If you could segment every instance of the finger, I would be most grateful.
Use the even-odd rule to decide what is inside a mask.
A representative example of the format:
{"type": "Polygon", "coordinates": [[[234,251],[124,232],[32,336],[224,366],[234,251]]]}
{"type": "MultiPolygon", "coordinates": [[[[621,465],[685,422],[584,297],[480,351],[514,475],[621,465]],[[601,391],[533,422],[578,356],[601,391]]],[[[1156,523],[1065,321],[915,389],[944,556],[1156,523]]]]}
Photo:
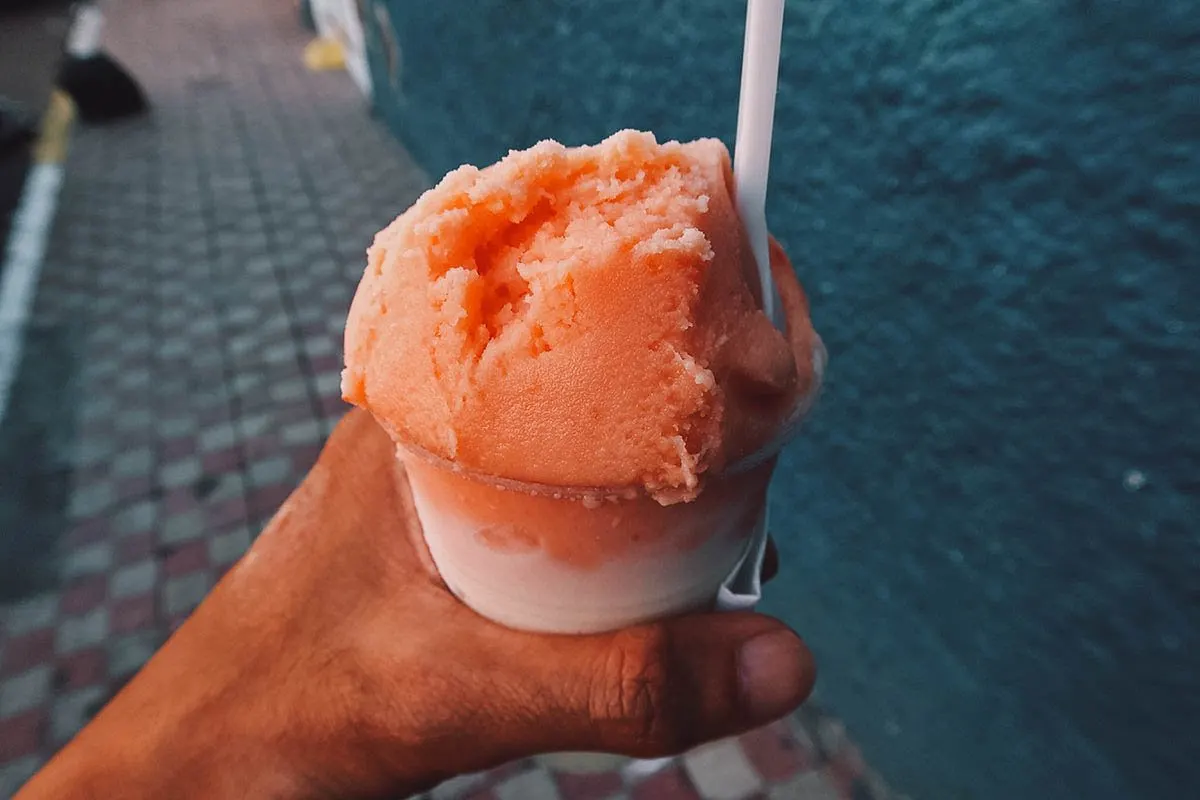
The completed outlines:
{"type": "Polygon", "coordinates": [[[769,537],[767,543],[763,561],[760,573],[762,583],[766,583],[773,579],[777,574],[779,570],[779,558],[778,551],[773,539],[769,537]]]}
{"type": "Polygon", "coordinates": [[[812,656],[796,634],[774,618],[746,612],[714,615],[692,615],[610,634],[575,637],[536,636],[505,631],[487,646],[493,659],[502,649],[504,670],[489,674],[489,698],[505,737],[522,743],[528,752],[595,750],[645,757],[675,754],[703,742],[733,735],[775,720],[796,708],[811,691],[816,676],[812,656]]]}

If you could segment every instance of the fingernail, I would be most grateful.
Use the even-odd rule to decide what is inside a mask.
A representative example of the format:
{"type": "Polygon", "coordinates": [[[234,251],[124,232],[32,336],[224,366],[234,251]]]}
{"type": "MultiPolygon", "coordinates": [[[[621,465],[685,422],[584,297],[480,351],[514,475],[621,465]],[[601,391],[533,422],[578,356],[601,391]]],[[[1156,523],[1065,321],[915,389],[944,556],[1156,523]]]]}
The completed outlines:
{"type": "Polygon", "coordinates": [[[750,717],[755,721],[764,723],[781,717],[795,708],[802,700],[809,678],[805,674],[805,649],[798,637],[788,631],[775,631],[752,638],[740,647],[738,668],[742,700],[750,717]]]}

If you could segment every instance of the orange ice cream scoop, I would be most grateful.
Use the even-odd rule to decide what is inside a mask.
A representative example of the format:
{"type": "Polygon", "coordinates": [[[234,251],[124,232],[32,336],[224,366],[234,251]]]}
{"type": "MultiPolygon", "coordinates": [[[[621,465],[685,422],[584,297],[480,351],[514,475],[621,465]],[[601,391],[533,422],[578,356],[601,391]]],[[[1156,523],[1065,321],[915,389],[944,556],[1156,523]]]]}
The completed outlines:
{"type": "Polygon", "coordinates": [[[777,331],[761,312],[752,254],[731,199],[732,178],[728,152],[718,140],[657,143],[652,134],[623,130],[595,146],[569,148],[548,140],[481,170],[467,165],[452,172],[376,236],[346,324],[343,394],[348,401],[369,410],[397,442],[491,476],[559,486],[641,488],[664,502],[691,499],[701,488],[704,475],[755,450],[777,432],[813,379],[813,334],[804,298],[781,249],[773,247],[772,263],[788,319],[787,332],[777,331]]]}

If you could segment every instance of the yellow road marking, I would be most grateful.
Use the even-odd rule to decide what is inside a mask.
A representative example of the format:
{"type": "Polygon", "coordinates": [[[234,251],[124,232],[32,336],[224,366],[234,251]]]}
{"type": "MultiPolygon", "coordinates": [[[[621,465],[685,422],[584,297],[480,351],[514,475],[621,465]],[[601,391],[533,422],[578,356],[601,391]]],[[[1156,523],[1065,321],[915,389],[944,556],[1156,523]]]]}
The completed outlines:
{"type": "Polygon", "coordinates": [[[318,37],[307,45],[304,52],[304,62],[309,71],[345,70],[345,55],[343,46],[338,40],[331,38],[318,37]]]}
{"type": "Polygon", "coordinates": [[[70,131],[75,115],[75,106],[70,97],[59,89],[54,89],[48,107],[43,117],[39,136],[34,149],[34,163],[47,163],[62,164],[65,160],[68,148],[70,131]]]}

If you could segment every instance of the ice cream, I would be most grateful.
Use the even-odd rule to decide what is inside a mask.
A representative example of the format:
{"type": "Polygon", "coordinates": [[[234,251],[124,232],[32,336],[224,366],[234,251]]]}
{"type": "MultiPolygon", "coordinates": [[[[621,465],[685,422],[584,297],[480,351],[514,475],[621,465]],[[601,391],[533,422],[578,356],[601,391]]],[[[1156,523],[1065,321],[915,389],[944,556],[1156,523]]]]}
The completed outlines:
{"type": "Polygon", "coordinates": [[[781,292],[797,312],[789,318],[790,339],[773,327],[759,309],[754,265],[731,199],[732,178],[727,150],[718,140],[658,144],[649,133],[622,131],[596,146],[572,148],[546,141],[481,170],[467,166],[454,171],[376,237],[346,326],[345,398],[371,411],[396,439],[473,470],[523,481],[565,486],[643,486],[664,502],[695,498],[706,474],[753,450],[774,432],[812,381],[813,336],[800,290],[789,268],[776,271],[781,292]]]}
{"type": "Polygon", "coordinates": [[[781,248],[772,247],[772,269],[788,324],[779,332],[762,312],[753,257],[733,205],[730,157],[719,140],[658,143],[651,134],[623,130],[596,146],[571,148],[546,141],[483,169],[465,166],[449,174],[376,237],[346,325],[344,397],[371,412],[399,446],[427,543],[444,580],[465,602],[494,619],[516,627],[561,631],[602,630],[712,602],[721,581],[740,557],[763,509],[777,440],[803,409],[819,380],[820,343],[809,322],[805,298],[781,248]]]}

